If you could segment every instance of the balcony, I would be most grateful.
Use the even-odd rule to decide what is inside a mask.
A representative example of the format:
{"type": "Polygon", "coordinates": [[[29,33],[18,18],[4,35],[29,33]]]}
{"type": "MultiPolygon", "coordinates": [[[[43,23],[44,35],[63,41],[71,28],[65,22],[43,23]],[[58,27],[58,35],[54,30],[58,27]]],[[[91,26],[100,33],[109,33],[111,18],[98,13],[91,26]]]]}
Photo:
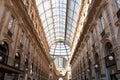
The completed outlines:
{"type": "Polygon", "coordinates": [[[108,55],[105,57],[105,62],[107,67],[109,67],[116,64],[115,60],[114,53],[112,53],[108,55]]]}

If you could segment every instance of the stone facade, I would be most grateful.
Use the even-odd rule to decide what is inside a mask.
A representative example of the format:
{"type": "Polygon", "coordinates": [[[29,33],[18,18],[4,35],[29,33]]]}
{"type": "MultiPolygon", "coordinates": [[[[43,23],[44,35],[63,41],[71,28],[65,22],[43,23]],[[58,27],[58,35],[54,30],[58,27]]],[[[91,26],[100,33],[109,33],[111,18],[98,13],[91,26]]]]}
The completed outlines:
{"type": "MultiPolygon", "coordinates": [[[[87,13],[83,25],[78,25],[78,27],[83,27],[80,33],[79,32],[80,36],[78,40],[77,45],[74,51],[70,64],[71,64],[72,72],[72,80],[120,80],[120,34],[119,15],[120,17],[119,9],[119,5],[117,2],[117,0],[92,0],[90,4],[86,2],[90,0],[84,0],[84,4],[81,6],[84,7],[80,14],[86,13],[85,12],[84,8],[85,9],[87,4],[89,4],[87,13]]],[[[81,23],[81,20],[79,20],[79,23],[81,23]]]]}
{"type": "Polygon", "coordinates": [[[59,76],[59,71],[57,70],[55,65],[53,61],[52,60],[49,66],[49,80],[58,80],[59,76]]]}
{"type": "Polygon", "coordinates": [[[0,80],[48,80],[49,78],[49,49],[48,45],[42,25],[38,16],[38,12],[36,7],[35,0],[0,0],[0,41],[0,80]]]}

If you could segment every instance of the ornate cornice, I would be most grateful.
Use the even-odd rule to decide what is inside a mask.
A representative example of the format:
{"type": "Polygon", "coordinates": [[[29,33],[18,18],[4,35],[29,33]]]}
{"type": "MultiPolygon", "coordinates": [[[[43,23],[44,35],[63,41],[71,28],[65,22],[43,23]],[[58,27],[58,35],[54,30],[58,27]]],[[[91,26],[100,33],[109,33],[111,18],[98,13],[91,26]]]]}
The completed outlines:
{"type": "Polygon", "coordinates": [[[95,18],[94,17],[98,11],[96,8],[99,6],[100,6],[100,5],[103,0],[96,0],[98,1],[94,0],[92,4],[91,3],[91,8],[90,8],[86,19],[87,19],[85,23],[83,23],[83,30],[80,36],[80,40],[79,40],[74,52],[73,53],[72,60],[71,58],[70,65],[72,63],[74,59],[76,54],[76,50],[78,50],[79,45],[81,47],[82,42],[86,39],[83,38],[85,38],[85,34],[87,34],[87,32],[90,27],[89,23],[90,25],[91,23],[95,18]]]}

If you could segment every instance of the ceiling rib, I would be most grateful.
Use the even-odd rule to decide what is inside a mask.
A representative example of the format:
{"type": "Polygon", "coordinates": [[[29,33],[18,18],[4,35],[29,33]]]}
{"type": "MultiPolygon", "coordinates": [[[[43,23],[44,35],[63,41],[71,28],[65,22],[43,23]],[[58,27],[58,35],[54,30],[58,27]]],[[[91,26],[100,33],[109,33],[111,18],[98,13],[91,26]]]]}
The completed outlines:
{"type": "Polygon", "coordinates": [[[68,0],[67,0],[67,4],[66,11],[66,17],[65,28],[65,35],[64,38],[66,42],[66,38],[67,28],[67,23],[68,11],[68,0]]]}

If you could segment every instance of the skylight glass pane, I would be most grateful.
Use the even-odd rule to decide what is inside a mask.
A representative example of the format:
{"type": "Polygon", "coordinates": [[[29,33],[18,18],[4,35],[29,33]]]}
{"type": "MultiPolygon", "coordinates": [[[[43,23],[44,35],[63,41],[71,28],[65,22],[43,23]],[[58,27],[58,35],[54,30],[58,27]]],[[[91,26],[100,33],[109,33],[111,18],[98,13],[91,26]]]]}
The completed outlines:
{"type": "Polygon", "coordinates": [[[61,68],[65,67],[66,62],[65,58],[67,59],[69,55],[67,54],[70,54],[70,50],[68,44],[69,46],[72,42],[72,39],[74,34],[73,34],[75,31],[76,24],[79,12],[81,1],[82,0],[36,0],[36,4],[38,8],[39,13],[41,21],[43,25],[47,40],[49,45],[52,50],[50,50],[50,53],[56,55],[60,55],[60,57],[55,56],[54,58],[56,58],[55,62],[57,65],[57,67],[61,68]],[[66,34],[66,38],[65,36],[66,34]]]}
{"type": "Polygon", "coordinates": [[[77,3],[75,6],[75,12],[78,12],[79,10],[79,5],[77,3]]]}
{"type": "Polygon", "coordinates": [[[56,3],[59,3],[59,0],[56,0],[56,3]]]}
{"type": "Polygon", "coordinates": [[[46,18],[45,17],[45,14],[44,13],[41,17],[43,22],[46,18]]]}
{"type": "Polygon", "coordinates": [[[47,24],[48,25],[46,21],[44,21],[43,25],[44,29],[47,28],[47,24]]]}
{"type": "Polygon", "coordinates": [[[44,12],[43,5],[41,3],[38,8],[39,13],[40,15],[44,12]]]}
{"type": "Polygon", "coordinates": [[[74,14],[73,19],[74,20],[76,20],[77,16],[78,15],[74,14]]]}
{"type": "Polygon", "coordinates": [[[67,6],[64,4],[63,3],[61,8],[63,9],[66,9],[67,6]]]}
{"type": "Polygon", "coordinates": [[[48,18],[52,17],[52,14],[51,9],[47,11],[46,12],[47,15],[45,16],[48,18]]]}
{"type": "Polygon", "coordinates": [[[50,3],[50,1],[46,1],[45,3],[44,1],[44,7],[45,11],[51,8],[50,3]],[[46,7],[46,5],[47,5],[47,6],[46,7]]]}
{"type": "Polygon", "coordinates": [[[47,32],[50,30],[47,28],[44,29],[46,33],[47,32]]]}
{"type": "Polygon", "coordinates": [[[38,7],[41,2],[42,4],[42,0],[36,0],[36,4],[38,7]]]}
{"type": "Polygon", "coordinates": [[[51,0],[52,4],[55,4],[56,2],[56,0],[51,0]]]}
{"type": "Polygon", "coordinates": [[[69,6],[70,4],[69,9],[74,10],[74,4],[75,4],[73,0],[71,1],[72,0],[68,1],[70,2],[69,6]]]}
{"type": "Polygon", "coordinates": [[[50,27],[52,22],[53,24],[53,19],[52,18],[48,18],[47,21],[49,25],[50,23],[50,27]]]}
{"type": "MultiPolygon", "coordinates": [[[[59,6],[59,4],[57,2],[55,7],[58,8],[59,6]]],[[[59,0],[57,0],[57,1],[58,1],[59,0]]]]}
{"type": "Polygon", "coordinates": [[[53,4],[52,7],[53,9],[56,8],[56,4],[53,4]]]}
{"type": "Polygon", "coordinates": [[[69,14],[67,15],[72,18],[73,15],[73,11],[69,10],[68,11],[69,14]]]}
{"type": "Polygon", "coordinates": [[[67,0],[62,0],[62,3],[67,4],[67,0]]]}

